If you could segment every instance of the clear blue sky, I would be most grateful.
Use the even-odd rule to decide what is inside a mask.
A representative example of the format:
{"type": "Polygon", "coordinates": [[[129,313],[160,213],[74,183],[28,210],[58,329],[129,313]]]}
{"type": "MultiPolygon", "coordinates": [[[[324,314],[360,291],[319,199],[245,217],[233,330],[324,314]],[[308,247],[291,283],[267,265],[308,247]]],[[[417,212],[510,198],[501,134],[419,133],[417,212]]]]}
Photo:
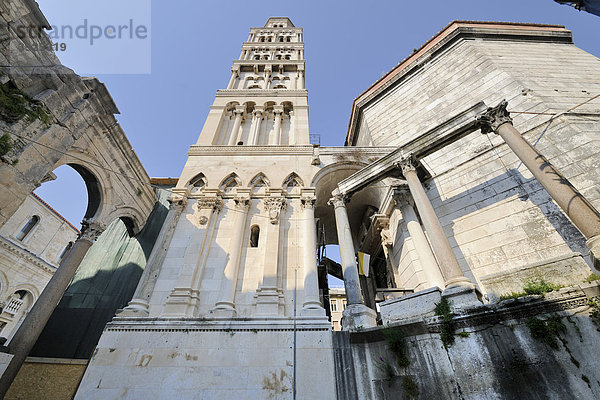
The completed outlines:
{"type": "MultiPolygon", "coordinates": [[[[306,67],[306,84],[309,94],[311,133],[321,133],[321,145],[343,145],[353,99],[380,77],[453,20],[482,20],[562,24],[573,31],[575,44],[596,56],[600,55],[600,18],[548,0],[525,0],[484,1],[480,0],[390,1],[335,1],[267,2],[175,0],[153,0],[151,4],[151,74],[98,75],[108,88],[121,112],[118,119],[150,176],[157,177],[178,177],[185,162],[189,145],[195,143],[217,90],[225,87],[229,79],[232,60],[239,56],[241,43],[247,39],[249,28],[263,26],[269,16],[289,16],[296,26],[304,27],[306,67]]],[[[36,192],[76,224],[85,212],[86,196],[82,181],[65,168],[59,169],[59,180],[44,185],[36,192]]],[[[76,23],[86,17],[63,1],[37,0],[51,24],[76,23]]],[[[104,12],[94,11],[92,17],[117,21],[137,17],[137,11],[114,5],[113,1],[99,2],[95,5],[106,4],[104,12]]],[[[90,56],[72,57],[68,66],[78,72],[89,65],[90,56]]],[[[108,59],[113,63],[119,63],[119,56],[108,59]]]]}

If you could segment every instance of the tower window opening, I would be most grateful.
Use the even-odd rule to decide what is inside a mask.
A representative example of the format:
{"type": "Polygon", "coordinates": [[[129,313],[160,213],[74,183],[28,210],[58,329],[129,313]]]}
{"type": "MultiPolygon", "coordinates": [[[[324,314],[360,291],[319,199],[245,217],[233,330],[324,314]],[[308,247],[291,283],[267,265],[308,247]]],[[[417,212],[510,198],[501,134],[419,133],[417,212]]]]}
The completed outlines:
{"type": "Polygon", "coordinates": [[[17,233],[16,239],[22,242],[25,238],[38,223],[40,219],[40,217],[36,215],[33,215],[27,223],[18,234],[17,233]]]}
{"type": "Polygon", "coordinates": [[[288,60],[292,59],[291,58],[291,56],[289,55],[285,55],[285,59],[288,60]]]}
{"type": "Polygon", "coordinates": [[[259,39],[260,42],[265,42],[265,38],[264,37],[260,37],[260,41],[259,39]]]}
{"type": "Polygon", "coordinates": [[[250,237],[250,247],[256,248],[258,245],[260,232],[260,228],[256,225],[251,226],[250,237]]]}
{"type": "Polygon", "coordinates": [[[62,262],[62,261],[69,252],[71,249],[73,245],[73,243],[71,240],[65,247],[60,256],[58,261],[60,262],[58,263],[62,262]]]}
{"type": "Polygon", "coordinates": [[[254,60],[260,60],[260,55],[255,55],[254,58],[254,60]]]}
{"type": "Polygon", "coordinates": [[[279,42],[283,42],[284,40],[284,38],[283,37],[279,37],[278,40],[279,42]]]}
{"type": "Polygon", "coordinates": [[[267,40],[268,42],[272,42],[272,38],[270,37],[268,37],[267,40]]]}
{"type": "Polygon", "coordinates": [[[239,145],[243,145],[243,141],[240,141],[236,144],[239,145]]]}
{"type": "Polygon", "coordinates": [[[289,36],[287,36],[286,39],[287,42],[291,42],[291,37],[289,36]]]}

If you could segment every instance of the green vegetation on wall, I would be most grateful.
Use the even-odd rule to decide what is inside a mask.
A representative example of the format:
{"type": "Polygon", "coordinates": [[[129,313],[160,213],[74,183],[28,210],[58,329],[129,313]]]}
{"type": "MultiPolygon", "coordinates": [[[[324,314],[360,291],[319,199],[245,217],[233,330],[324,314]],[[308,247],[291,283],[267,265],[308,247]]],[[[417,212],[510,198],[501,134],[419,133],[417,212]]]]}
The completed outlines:
{"type": "Polygon", "coordinates": [[[10,124],[14,123],[25,117],[30,121],[34,121],[38,119],[43,122],[46,127],[50,126],[50,118],[43,106],[39,101],[33,99],[10,83],[0,84],[0,120],[10,124]]]}

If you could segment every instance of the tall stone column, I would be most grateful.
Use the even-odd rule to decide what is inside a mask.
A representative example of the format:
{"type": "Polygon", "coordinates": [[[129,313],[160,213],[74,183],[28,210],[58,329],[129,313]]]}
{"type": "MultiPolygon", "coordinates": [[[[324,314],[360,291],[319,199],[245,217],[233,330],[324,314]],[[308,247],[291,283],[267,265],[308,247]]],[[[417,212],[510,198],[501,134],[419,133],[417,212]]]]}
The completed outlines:
{"type": "Polygon", "coordinates": [[[228,145],[232,146],[237,144],[241,124],[243,116],[245,110],[244,106],[236,106],[233,112],[235,117],[233,127],[231,131],[228,145]]]}
{"type": "Polygon", "coordinates": [[[285,198],[279,196],[275,197],[269,197],[264,200],[264,206],[269,218],[269,223],[265,229],[266,243],[265,247],[263,277],[262,282],[257,290],[257,315],[267,315],[274,316],[279,315],[279,307],[281,290],[277,285],[279,268],[280,248],[280,240],[281,230],[280,225],[281,213],[285,208],[286,205],[285,198]]]}
{"type": "Polygon", "coordinates": [[[251,131],[249,136],[248,145],[257,145],[258,140],[263,113],[263,107],[259,106],[256,106],[253,112],[253,119],[252,124],[251,131]]]}
{"type": "Polygon", "coordinates": [[[529,170],[537,180],[586,238],[592,259],[596,267],[600,267],[600,214],[587,200],[542,154],[523,138],[519,131],[514,128],[507,107],[507,101],[502,101],[498,106],[491,107],[477,118],[483,134],[493,132],[499,135],[529,170]]]}
{"type": "Polygon", "coordinates": [[[283,113],[283,109],[282,107],[278,107],[276,106],[273,111],[274,113],[274,126],[273,131],[270,142],[271,145],[278,145],[280,144],[281,132],[281,120],[283,113]]]}
{"type": "Polygon", "coordinates": [[[173,317],[191,317],[197,308],[199,301],[199,294],[197,280],[202,271],[212,243],[214,231],[218,214],[222,208],[222,199],[217,193],[211,192],[207,189],[202,197],[198,198],[196,205],[198,212],[194,215],[197,219],[198,228],[193,238],[184,255],[184,259],[190,254],[198,254],[197,261],[193,266],[186,263],[181,267],[177,281],[166,301],[162,316],[173,317]]]}
{"type": "Polygon", "coordinates": [[[299,70],[298,73],[298,89],[305,89],[305,74],[304,70],[299,70]]]}
{"type": "Polygon", "coordinates": [[[413,157],[408,157],[399,164],[417,208],[430,239],[433,250],[437,258],[445,283],[446,288],[457,286],[473,289],[473,285],[467,277],[465,277],[449,242],[444,232],[437,216],[427,196],[417,175],[416,168],[417,164],[413,157]]]}
{"type": "Polygon", "coordinates": [[[65,257],[16,332],[8,345],[8,352],[14,356],[0,378],[0,399],[4,397],[22,365],[41,333],[55,308],[58,304],[85,255],[94,242],[105,228],[96,222],[89,222],[84,224],[81,234],[65,257]]]}
{"type": "Polygon", "coordinates": [[[215,304],[213,311],[217,316],[232,317],[236,315],[235,305],[234,302],[241,257],[241,252],[246,224],[250,203],[250,199],[246,197],[239,197],[235,199],[234,222],[232,236],[230,241],[229,254],[229,259],[225,267],[218,300],[215,304]]]}
{"type": "Polygon", "coordinates": [[[232,71],[232,74],[230,80],[228,84],[227,89],[234,89],[235,86],[239,77],[239,70],[232,68],[231,73],[232,71]]]}
{"type": "Polygon", "coordinates": [[[149,301],[151,296],[163,263],[179,218],[187,202],[187,198],[182,196],[173,196],[169,201],[170,203],[169,210],[154,245],[132,299],[128,304],[118,315],[123,317],[130,316],[134,316],[145,317],[149,315],[149,301]]]}
{"type": "Polygon", "coordinates": [[[288,112],[290,124],[288,125],[290,126],[289,131],[289,145],[295,145],[296,143],[295,130],[295,122],[293,109],[288,112]]]}
{"type": "Polygon", "coordinates": [[[332,193],[333,197],[329,200],[329,204],[334,206],[339,249],[341,258],[342,270],[348,305],[344,311],[342,325],[345,330],[355,330],[361,327],[367,327],[376,326],[376,312],[367,307],[363,303],[353,241],[346,208],[347,198],[336,189],[332,193]]]}
{"type": "Polygon", "coordinates": [[[413,201],[408,191],[395,189],[394,200],[400,209],[403,219],[406,224],[408,232],[411,238],[427,281],[429,287],[437,286],[441,288],[445,288],[444,279],[437,261],[433,253],[428,240],[424,232],[413,208],[413,201]]]}
{"type": "Polygon", "coordinates": [[[318,273],[316,259],[317,240],[316,225],[314,213],[314,206],[317,198],[312,195],[310,196],[304,196],[301,198],[302,216],[302,228],[304,240],[302,244],[303,250],[304,291],[304,300],[301,313],[305,315],[325,316],[325,311],[321,304],[319,297],[319,290],[318,273]]]}

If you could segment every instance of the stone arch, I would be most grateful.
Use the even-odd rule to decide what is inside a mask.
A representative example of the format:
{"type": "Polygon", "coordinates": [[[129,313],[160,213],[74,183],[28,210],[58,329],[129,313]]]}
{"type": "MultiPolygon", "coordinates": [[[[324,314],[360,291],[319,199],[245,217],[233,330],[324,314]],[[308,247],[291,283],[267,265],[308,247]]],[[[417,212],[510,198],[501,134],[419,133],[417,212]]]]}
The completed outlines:
{"type": "Polygon", "coordinates": [[[260,193],[264,194],[271,185],[269,180],[264,173],[260,172],[253,177],[250,181],[248,185],[251,190],[251,193],[256,194],[260,193]]]}
{"type": "Polygon", "coordinates": [[[7,292],[11,295],[16,292],[22,290],[27,292],[31,294],[32,296],[33,302],[35,302],[39,296],[40,295],[40,291],[37,287],[32,284],[28,283],[22,283],[10,288],[11,289],[7,292]]]}
{"type": "Polygon", "coordinates": [[[230,192],[234,187],[242,186],[241,185],[242,182],[236,173],[232,172],[223,179],[219,185],[219,190],[226,193],[230,192]]]}
{"type": "Polygon", "coordinates": [[[199,173],[196,175],[187,182],[186,187],[190,193],[191,194],[193,194],[199,192],[205,188],[207,186],[208,182],[206,177],[203,173],[199,173]]]}
{"type": "Polygon", "coordinates": [[[4,298],[9,288],[9,283],[8,279],[6,275],[3,271],[0,270],[0,299],[4,298]]]}
{"type": "Polygon", "coordinates": [[[282,185],[283,190],[290,195],[292,192],[299,192],[300,188],[304,187],[304,183],[300,176],[294,172],[292,172],[283,180],[282,185]]]}

